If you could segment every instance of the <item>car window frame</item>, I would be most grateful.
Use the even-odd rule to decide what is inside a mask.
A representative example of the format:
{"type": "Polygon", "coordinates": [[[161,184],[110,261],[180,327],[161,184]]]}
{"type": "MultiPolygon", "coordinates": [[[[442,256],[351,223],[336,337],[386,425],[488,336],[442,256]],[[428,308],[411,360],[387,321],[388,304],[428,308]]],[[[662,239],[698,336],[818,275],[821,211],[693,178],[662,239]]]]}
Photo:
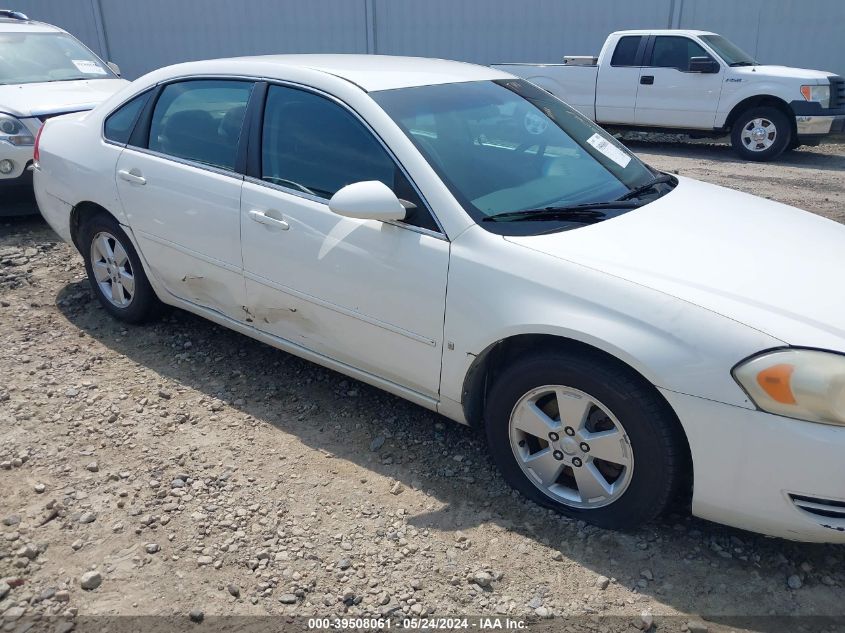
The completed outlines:
{"type": "MultiPolygon", "coordinates": [[[[152,155],[168,158],[173,161],[203,168],[220,173],[243,176],[238,160],[242,153],[242,146],[244,142],[244,136],[248,134],[247,115],[258,81],[253,78],[249,78],[229,76],[192,76],[188,78],[169,80],[158,85],[158,91],[148,103],[144,111],[145,115],[143,133],[139,140],[144,144],[140,147],[152,155]],[[235,159],[233,167],[229,168],[200,161],[194,159],[181,157],[157,150],[150,149],[149,145],[153,119],[157,105],[167,87],[171,85],[203,81],[223,81],[247,83],[252,84],[251,90],[245,106],[246,106],[240,134],[235,149],[235,159]]],[[[130,141],[134,140],[130,136],[130,141]]]]}
{"type": "Polygon", "coordinates": [[[120,147],[125,147],[129,145],[139,121],[142,119],[152,99],[156,97],[157,86],[147,88],[128,97],[112,109],[103,118],[100,128],[101,136],[101,140],[106,143],[120,147]],[[136,115],[130,127],[127,141],[124,143],[111,139],[106,136],[106,123],[123,108],[144,95],[147,95],[147,100],[136,115]]]}
{"type": "Polygon", "coordinates": [[[262,146],[264,119],[268,93],[271,86],[276,86],[304,91],[328,100],[347,112],[371,135],[408,182],[439,230],[437,231],[400,221],[388,220],[384,223],[447,241],[448,237],[440,221],[423,193],[406,168],[387,144],[366,120],[351,106],[336,96],[314,87],[290,81],[270,79],[258,82],[264,86],[254,88],[250,105],[248,106],[246,118],[250,126],[247,134],[246,161],[244,176],[245,181],[318,203],[328,207],[329,199],[321,196],[317,196],[262,179],[262,146]]]}
{"type": "Polygon", "coordinates": [[[673,70],[688,74],[701,74],[692,71],[679,69],[675,67],[658,66],[654,66],[650,64],[654,48],[657,38],[661,37],[682,38],[692,42],[699,46],[709,57],[719,65],[721,73],[723,61],[717,56],[709,48],[701,42],[688,35],[672,34],[665,35],[651,35],[642,58],[643,68],[673,70]]]}
{"type": "Polygon", "coordinates": [[[610,66],[614,68],[641,68],[644,64],[646,48],[647,50],[650,37],[646,34],[630,34],[619,37],[610,56],[610,66]],[[640,39],[634,55],[634,59],[632,64],[613,64],[613,58],[619,46],[623,39],[636,37],[640,39]]]}
{"type": "MultiPolygon", "coordinates": [[[[258,86],[262,81],[255,77],[236,75],[209,74],[211,75],[193,75],[169,78],[145,89],[153,92],[136,120],[128,142],[124,145],[107,140],[103,137],[106,142],[152,156],[243,181],[246,167],[246,149],[250,128],[250,118],[258,86]],[[193,81],[215,81],[239,81],[252,84],[252,90],[247,104],[243,123],[237,146],[235,164],[233,170],[149,149],[149,142],[153,113],[164,89],[171,84],[193,81]]],[[[125,104],[146,91],[142,90],[126,100],[104,117],[104,121],[125,104]]]]}

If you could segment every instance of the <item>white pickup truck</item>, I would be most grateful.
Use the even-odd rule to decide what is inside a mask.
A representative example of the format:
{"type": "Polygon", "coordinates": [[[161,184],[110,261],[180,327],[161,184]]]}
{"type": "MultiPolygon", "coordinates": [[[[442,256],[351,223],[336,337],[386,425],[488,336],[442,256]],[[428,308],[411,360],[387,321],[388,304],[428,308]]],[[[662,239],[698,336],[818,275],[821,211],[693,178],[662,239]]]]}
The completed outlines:
{"type": "Polygon", "coordinates": [[[764,161],[774,159],[785,150],[804,144],[817,145],[826,135],[843,132],[845,121],[845,79],[828,72],[761,64],[724,37],[714,33],[694,30],[638,30],[615,32],[609,35],[598,57],[565,57],[563,64],[506,63],[493,66],[530,81],[559,97],[588,117],[607,128],[681,132],[700,137],[730,135],[733,147],[744,159],[764,161]]]}

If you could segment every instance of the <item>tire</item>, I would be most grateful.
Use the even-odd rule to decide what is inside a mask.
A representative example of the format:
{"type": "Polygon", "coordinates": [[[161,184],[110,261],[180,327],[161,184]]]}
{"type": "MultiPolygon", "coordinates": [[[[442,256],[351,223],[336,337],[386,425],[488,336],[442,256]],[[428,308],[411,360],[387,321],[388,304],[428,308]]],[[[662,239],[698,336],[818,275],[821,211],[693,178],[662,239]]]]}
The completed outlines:
{"type": "Polygon", "coordinates": [[[158,314],[161,304],[151,286],[131,241],[114,218],[104,213],[90,217],[80,228],[78,242],[90,284],[99,302],[107,312],[119,320],[135,324],[145,322],[158,314]],[[119,282],[115,289],[115,281],[119,282]]]}
{"type": "Polygon", "coordinates": [[[628,529],[652,520],[662,512],[673,499],[686,470],[686,445],[679,423],[665,402],[643,379],[631,371],[589,354],[571,354],[561,352],[525,357],[516,361],[500,374],[490,390],[485,407],[485,427],[490,453],[508,484],[532,500],[567,516],[605,528],[628,529]],[[592,489],[596,471],[606,485],[603,498],[580,493],[592,489]],[[546,414],[554,424],[548,426],[545,420],[536,428],[532,405],[546,414]],[[524,428],[551,430],[545,448],[538,435],[524,432],[524,428]],[[538,395],[551,386],[561,386],[557,394],[538,395]],[[554,415],[558,402],[563,402],[564,416],[554,415]],[[584,428],[575,432],[578,422],[579,416],[587,421],[584,428]],[[529,472],[525,470],[526,458],[537,466],[529,472]],[[541,475],[557,484],[539,483],[541,475]],[[555,467],[563,470],[556,476],[555,467]]]}
{"type": "Polygon", "coordinates": [[[776,158],[792,145],[792,126],[787,116],[777,108],[765,106],[751,108],[741,113],[735,121],[731,130],[731,142],[734,149],[740,157],[747,160],[758,161],[769,161],[776,158]]]}

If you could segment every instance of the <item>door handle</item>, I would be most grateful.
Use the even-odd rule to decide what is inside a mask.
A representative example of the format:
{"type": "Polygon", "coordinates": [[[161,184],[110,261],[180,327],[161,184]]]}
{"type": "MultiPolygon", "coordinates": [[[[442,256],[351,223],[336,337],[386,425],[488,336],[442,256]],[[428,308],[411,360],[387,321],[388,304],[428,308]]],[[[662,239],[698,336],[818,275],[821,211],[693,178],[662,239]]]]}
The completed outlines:
{"type": "Polygon", "coordinates": [[[289,230],[290,226],[289,223],[284,220],[271,217],[265,211],[255,210],[249,210],[249,217],[254,221],[260,224],[282,230],[289,230]]]}
{"type": "Polygon", "coordinates": [[[138,170],[133,169],[128,171],[126,170],[119,170],[118,173],[121,179],[134,184],[142,185],[146,185],[146,179],[142,176],[138,170]]]}
{"type": "Polygon", "coordinates": [[[652,85],[654,82],[654,76],[649,75],[645,75],[640,77],[640,84],[648,85],[652,85]]]}

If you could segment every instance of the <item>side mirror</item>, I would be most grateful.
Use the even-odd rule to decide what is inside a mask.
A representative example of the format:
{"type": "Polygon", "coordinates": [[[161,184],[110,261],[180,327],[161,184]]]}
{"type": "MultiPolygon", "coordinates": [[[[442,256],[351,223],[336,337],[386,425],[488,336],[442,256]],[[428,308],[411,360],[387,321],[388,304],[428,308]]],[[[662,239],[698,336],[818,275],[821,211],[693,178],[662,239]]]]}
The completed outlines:
{"type": "Polygon", "coordinates": [[[114,73],[119,77],[121,76],[121,72],[119,66],[113,62],[107,62],[107,65],[110,69],[114,73]]]}
{"type": "Polygon", "coordinates": [[[329,209],[339,215],[352,218],[385,221],[405,219],[407,211],[393,191],[380,181],[364,181],[351,184],[342,188],[333,195],[329,202],[329,209]]]}
{"type": "Polygon", "coordinates": [[[709,57],[691,57],[689,63],[689,72],[698,73],[714,74],[719,72],[720,67],[717,61],[709,57]]]}

